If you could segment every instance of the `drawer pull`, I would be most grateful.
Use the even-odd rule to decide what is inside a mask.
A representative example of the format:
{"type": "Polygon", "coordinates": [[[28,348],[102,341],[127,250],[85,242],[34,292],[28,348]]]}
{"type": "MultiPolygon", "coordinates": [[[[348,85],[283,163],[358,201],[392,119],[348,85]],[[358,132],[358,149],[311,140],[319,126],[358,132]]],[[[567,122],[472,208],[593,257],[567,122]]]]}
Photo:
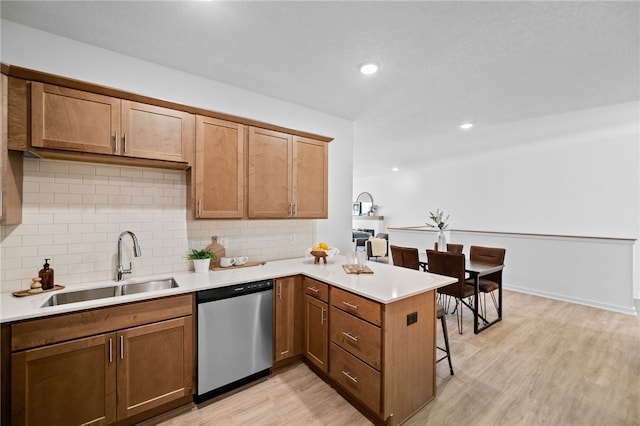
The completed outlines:
{"type": "Polygon", "coordinates": [[[315,287],[307,287],[307,289],[316,293],[318,293],[320,290],[315,287]]]}
{"type": "Polygon", "coordinates": [[[348,307],[352,309],[358,310],[356,309],[358,309],[358,305],[355,305],[345,301],[341,302],[348,307]]]}
{"type": "Polygon", "coordinates": [[[350,373],[351,372],[345,372],[343,369],[342,374],[344,375],[348,378],[355,383],[359,382],[357,377],[353,377],[350,373]]]}
{"type": "Polygon", "coordinates": [[[342,332],[343,335],[352,340],[355,342],[358,342],[358,336],[354,336],[349,332],[342,332]]]}

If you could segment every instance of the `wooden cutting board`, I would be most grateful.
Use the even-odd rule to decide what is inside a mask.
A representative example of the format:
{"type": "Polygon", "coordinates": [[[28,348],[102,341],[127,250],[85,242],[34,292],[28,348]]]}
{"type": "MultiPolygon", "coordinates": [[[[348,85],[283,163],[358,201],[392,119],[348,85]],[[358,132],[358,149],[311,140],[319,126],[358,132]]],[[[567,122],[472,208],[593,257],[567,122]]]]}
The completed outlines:
{"type": "Polygon", "coordinates": [[[212,237],[212,244],[206,247],[205,250],[215,254],[217,259],[212,259],[210,263],[210,269],[212,270],[219,267],[219,262],[220,258],[226,256],[225,248],[218,243],[217,237],[212,237]]]}
{"type": "Polygon", "coordinates": [[[242,265],[234,265],[227,267],[221,267],[219,266],[215,267],[211,267],[210,269],[218,271],[219,270],[225,270],[241,268],[248,267],[257,266],[266,264],[266,261],[257,261],[253,262],[248,262],[242,265]]]}

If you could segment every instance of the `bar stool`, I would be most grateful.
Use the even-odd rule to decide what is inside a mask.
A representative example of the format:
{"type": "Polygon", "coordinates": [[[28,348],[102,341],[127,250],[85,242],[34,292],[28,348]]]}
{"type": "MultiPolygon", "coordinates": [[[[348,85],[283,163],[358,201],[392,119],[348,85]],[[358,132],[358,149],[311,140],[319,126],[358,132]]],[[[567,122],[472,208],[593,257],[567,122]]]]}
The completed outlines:
{"type": "Polygon", "coordinates": [[[437,317],[441,322],[444,340],[445,344],[445,348],[442,348],[436,345],[436,348],[447,354],[436,360],[436,364],[446,358],[448,361],[449,366],[451,375],[454,375],[450,353],[450,349],[449,344],[447,328],[445,314],[445,310],[442,305],[438,304],[437,307],[437,317]]]}

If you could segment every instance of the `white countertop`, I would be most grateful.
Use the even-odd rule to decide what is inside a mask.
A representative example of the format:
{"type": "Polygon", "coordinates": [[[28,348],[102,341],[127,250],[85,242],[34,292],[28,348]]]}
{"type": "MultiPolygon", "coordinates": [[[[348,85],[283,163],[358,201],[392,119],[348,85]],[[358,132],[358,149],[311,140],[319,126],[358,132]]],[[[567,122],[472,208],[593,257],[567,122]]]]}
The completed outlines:
{"type": "Polygon", "coordinates": [[[148,276],[132,277],[119,283],[112,281],[104,281],[72,285],[67,285],[64,290],[23,297],[15,297],[10,292],[0,293],[0,322],[2,323],[113,305],[162,297],[260,280],[301,274],[322,281],[382,303],[386,304],[427,291],[435,289],[455,282],[454,278],[413,270],[375,262],[368,262],[367,266],[375,272],[371,274],[347,274],[342,267],[346,261],[344,256],[339,255],[328,259],[328,263],[313,264],[313,257],[271,261],[263,265],[204,273],[184,272],[148,276]],[[169,277],[173,277],[179,285],[177,288],[94,300],[49,307],[41,307],[52,294],[106,286],[117,284],[131,283],[169,277]]]}

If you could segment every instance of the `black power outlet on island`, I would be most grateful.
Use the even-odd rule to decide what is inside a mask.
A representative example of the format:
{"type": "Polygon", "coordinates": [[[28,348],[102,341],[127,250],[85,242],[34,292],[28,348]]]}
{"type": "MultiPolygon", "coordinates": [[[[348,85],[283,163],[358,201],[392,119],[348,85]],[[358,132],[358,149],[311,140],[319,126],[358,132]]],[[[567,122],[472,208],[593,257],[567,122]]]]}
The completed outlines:
{"type": "Polygon", "coordinates": [[[418,313],[416,312],[412,312],[414,313],[407,314],[407,326],[408,326],[417,322],[418,317],[418,313]]]}

